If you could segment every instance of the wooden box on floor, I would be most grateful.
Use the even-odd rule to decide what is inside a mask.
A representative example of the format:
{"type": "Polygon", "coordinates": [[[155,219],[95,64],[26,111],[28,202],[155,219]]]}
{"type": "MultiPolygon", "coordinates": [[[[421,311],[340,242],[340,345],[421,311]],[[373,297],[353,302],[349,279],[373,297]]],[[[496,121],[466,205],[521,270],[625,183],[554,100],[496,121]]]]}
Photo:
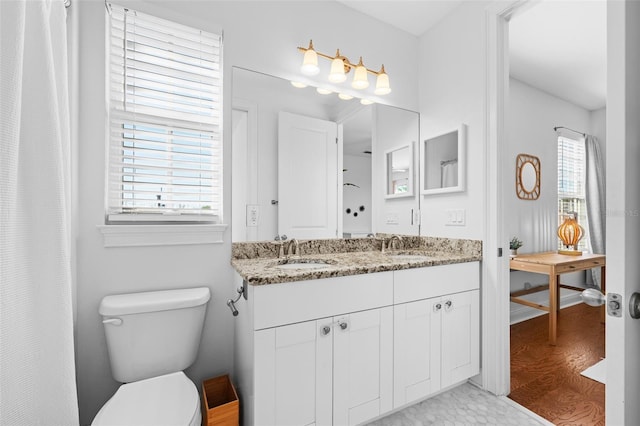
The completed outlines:
{"type": "Polygon", "coordinates": [[[228,375],[224,375],[218,377],[206,380],[202,384],[202,394],[203,426],[239,426],[239,402],[237,394],[233,385],[228,375]]]}

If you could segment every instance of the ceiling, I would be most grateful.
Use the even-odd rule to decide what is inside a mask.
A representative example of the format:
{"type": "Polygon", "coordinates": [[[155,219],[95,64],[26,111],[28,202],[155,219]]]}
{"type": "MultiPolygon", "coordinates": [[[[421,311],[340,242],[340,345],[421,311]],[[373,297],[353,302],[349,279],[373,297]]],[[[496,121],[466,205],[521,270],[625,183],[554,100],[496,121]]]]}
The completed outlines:
{"type": "MultiPolygon", "coordinates": [[[[606,103],[606,0],[543,0],[532,2],[532,6],[513,17],[510,23],[510,60],[511,76],[539,89],[589,110],[601,109],[606,103]]],[[[349,7],[416,36],[421,36],[463,3],[474,0],[397,0],[393,1],[361,0],[337,0],[349,7]]]]}

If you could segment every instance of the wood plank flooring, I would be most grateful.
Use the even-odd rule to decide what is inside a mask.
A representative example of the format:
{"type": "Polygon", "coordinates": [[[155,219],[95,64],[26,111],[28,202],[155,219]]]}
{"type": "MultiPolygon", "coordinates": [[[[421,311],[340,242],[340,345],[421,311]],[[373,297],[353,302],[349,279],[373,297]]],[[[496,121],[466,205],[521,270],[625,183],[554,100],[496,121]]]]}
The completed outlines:
{"type": "Polygon", "coordinates": [[[556,347],[548,344],[548,314],[511,326],[511,392],[509,398],[557,425],[605,425],[605,385],[580,375],[582,371],[596,363],[605,356],[605,326],[600,321],[600,309],[582,304],[578,304],[561,310],[558,319],[558,337],[556,347]]]}

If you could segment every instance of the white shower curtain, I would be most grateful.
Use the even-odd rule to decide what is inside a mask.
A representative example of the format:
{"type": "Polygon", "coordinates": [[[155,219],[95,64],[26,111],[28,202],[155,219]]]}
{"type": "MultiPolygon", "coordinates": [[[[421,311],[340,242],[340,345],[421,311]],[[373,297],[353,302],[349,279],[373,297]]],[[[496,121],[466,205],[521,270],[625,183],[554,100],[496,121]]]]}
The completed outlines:
{"type": "Polygon", "coordinates": [[[457,161],[453,160],[449,160],[441,165],[441,188],[454,187],[458,185],[457,179],[458,175],[458,166],[457,161]]]}
{"type": "MultiPolygon", "coordinates": [[[[589,231],[589,242],[592,253],[605,254],[605,219],[606,209],[605,174],[604,163],[600,151],[599,145],[596,138],[590,135],[586,135],[585,140],[585,178],[586,182],[585,189],[585,194],[589,231]]],[[[594,283],[601,288],[600,277],[600,270],[597,268],[591,270],[594,283]]]]}
{"type": "Polygon", "coordinates": [[[70,255],[70,163],[70,132],[67,70],[66,11],[62,0],[1,0],[0,5],[0,98],[2,119],[0,123],[0,417],[1,425],[78,425],[78,410],[75,380],[70,255]]]}

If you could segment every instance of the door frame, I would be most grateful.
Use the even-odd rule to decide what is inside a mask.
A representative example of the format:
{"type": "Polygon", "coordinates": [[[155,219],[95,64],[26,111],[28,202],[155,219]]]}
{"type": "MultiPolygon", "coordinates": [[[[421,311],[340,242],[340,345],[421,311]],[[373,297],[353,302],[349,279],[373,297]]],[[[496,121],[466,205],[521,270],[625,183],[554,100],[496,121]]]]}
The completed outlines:
{"type": "MultiPolygon", "coordinates": [[[[640,388],[638,354],[633,351],[640,340],[636,324],[628,315],[627,302],[632,291],[640,291],[640,285],[630,280],[638,275],[636,267],[625,262],[626,254],[639,252],[640,242],[636,237],[639,228],[635,210],[639,197],[634,187],[640,175],[634,162],[638,151],[636,144],[640,128],[635,116],[640,107],[627,99],[635,96],[640,86],[638,77],[629,71],[639,63],[638,54],[632,55],[640,31],[628,23],[640,14],[640,4],[607,0],[607,44],[608,48],[607,69],[607,143],[610,155],[616,152],[619,156],[607,155],[607,169],[607,189],[613,189],[613,185],[622,186],[615,191],[607,190],[607,236],[609,264],[607,270],[608,293],[617,292],[623,296],[623,318],[607,317],[606,336],[607,375],[610,385],[606,394],[607,424],[636,424],[640,416],[640,405],[631,403],[625,405],[625,400],[631,401],[640,388]]],[[[502,209],[505,191],[502,178],[502,149],[506,143],[504,121],[508,88],[508,21],[516,13],[534,4],[539,0],[513,0],[506,3],[497,1],[487,6],[485,20],[486,48],[485,157],[486,213],[483,273],[483,366],[481,379],[484,388],[498,395],[507,395],[510,387],[509,318],[509,282],[508,257],[497,257],[498,248],[506,246],[502,209]]]]}
{"type": "Polygon", "coordinates": [[[485,140],[486,148],[484,152],[486,201],[485,206],[485,232],[483,246],[482,297],[482,358],[481,383],[485,389],[497,395],[507,395],[510,390],[510,326],[509,271],[508,264],[509,258],[506,254],[507,241],[505,237],[504,214],[504,160],[503,149],[506,143],[505,116],[508,94],[509,73],[508,60],[508,21],[516,13],[531,5],[534,0],[513,0],[508,2],[496,1],[490,4],[485,10],[486,57],[485,72],[485,140]]]}

